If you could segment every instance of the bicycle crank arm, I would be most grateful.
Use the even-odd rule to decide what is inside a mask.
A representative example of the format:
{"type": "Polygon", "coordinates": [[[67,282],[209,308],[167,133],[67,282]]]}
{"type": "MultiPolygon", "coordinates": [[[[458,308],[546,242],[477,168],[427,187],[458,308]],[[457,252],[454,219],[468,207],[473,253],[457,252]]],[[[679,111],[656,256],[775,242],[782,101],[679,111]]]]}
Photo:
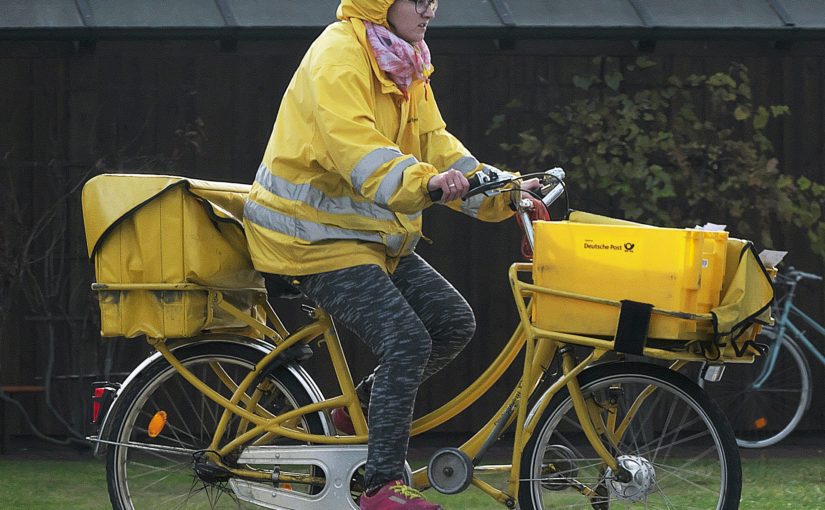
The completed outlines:
{"type": "Polygon", "coordinates": [[[358,469],[365,464],[367,453],[367,445],[330,446],[326,445],[313,446],[297,445],[295,446],[271,446],[249,447],[242,452],[238,460],[238,464],[284,467],[290,465],[314,466],[322,470],[324,482],[318,494],[307,494],[287,489],[278,485],[279,480],[273,479],[273,483],[262,483],[234,478],[229,481],[236,496],[241,500],[267,508],[278,510],[309,510],[321,508],[358,510],[350,491],[350,484],[358,469]]]}

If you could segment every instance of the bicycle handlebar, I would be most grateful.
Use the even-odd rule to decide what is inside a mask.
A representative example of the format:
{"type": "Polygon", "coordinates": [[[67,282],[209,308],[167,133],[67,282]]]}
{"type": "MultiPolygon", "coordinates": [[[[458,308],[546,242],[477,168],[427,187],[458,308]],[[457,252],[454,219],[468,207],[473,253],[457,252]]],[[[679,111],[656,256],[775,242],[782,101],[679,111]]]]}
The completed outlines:
{"type": "MultiPolygon", "coordinates": [[[[517,181],[535,177],[540,177],[545,181],[542,186],[538,191],[540,195],[544,198],[545,205],[550,206],[563,192],[563,187],[558,184],[562,184],[565,176],[563,169],[557,167],[543,172],[533,173],[522,176],[502,177],[500,174],[483,170],[478,172],[468,179],[470,185],[470,189],[462,198],[463,201],[473,196],[495,190],[517,181]],[[546,183],[549,178],[553,182],[546,183]]],[[[443,197],[443,192],[440,188],[429,192],[429,196],[433,202],[439,201],[443,197]]]]}
{"type": "Polygon", "coordinates": [[[822,281],[823,277],[819,275],[814,274],[801,271],[795,270],[791,267],[790,276],[795,278],[799,280],[807,279],[817,281],[822,281]]]}
{"type": "Polygon", "coordinates": [[[823,277],[815,274],[797,270],[792,267],[789,267],[788,270],[782,273],[778,273],[780,278],[787,283],[796,283],[802,280],[807,280],[822,281],[823,277]]]}

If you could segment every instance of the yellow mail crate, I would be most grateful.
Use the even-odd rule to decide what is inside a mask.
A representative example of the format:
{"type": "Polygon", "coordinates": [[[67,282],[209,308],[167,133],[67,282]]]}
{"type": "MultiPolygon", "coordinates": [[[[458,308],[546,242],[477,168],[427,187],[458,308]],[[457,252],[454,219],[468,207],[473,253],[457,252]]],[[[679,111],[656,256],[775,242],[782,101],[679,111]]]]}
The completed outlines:
{"type": "Polygon", "coordinates": [[[107,174],[95,177],[86,184],[83,191],[83,208],[89,254],[93,258],[97,283],[112,286],[146,284],[148,290],[99,290],[102,336],[119,336],[184,337],[196,335],[206,330],[241,327],[245,325],[210,302],[207,290],[168,290],[162,287],[169,284],[190,284],[220,288],[227,302],[253,314],[256,293],[250,289],[264,287],[261,275],[253,268],[240,221],[235,215],[241,214],[243,201],[248,187],[165,176],[107,174]]]}
{"type": "MultiPolygon", "coordinates": [[[[540,286],[571,293],[618,301],[629,300],[653,304],[656,308],[687,313],[707,313],[719,304],[726,263],[727,233],[702,231],[693,229],[674,229],[629,225],[617,225],[564,222],[535,222],[534,283],[540,286]]],[[[537,293],[534,300],[536,325],[542,329],[586,335],[612,337],[616,331],[621,308],[607,304],[595,303],[573,298],[537,293]]],[[[648,337],[666,339],[692,339],[707,338],[712,332],[712,324],[701,325],[694,321],[652,314],[648,337]]]]}

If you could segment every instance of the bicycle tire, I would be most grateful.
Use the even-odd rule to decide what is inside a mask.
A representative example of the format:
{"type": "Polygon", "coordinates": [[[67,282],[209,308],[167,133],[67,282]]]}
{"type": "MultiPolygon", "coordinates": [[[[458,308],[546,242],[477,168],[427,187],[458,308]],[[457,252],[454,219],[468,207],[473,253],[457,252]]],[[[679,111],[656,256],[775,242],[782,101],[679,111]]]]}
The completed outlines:
{"type": "Polygon", "coordinates": [[[741,463],[732,430],[718,407],[693,381],[664,367],[640,362],[615,362],[587,368],[579,377],[583,396],[601,407],[599,413],[606,422],[613,408],[620,424],[637,395],[649,386],[655,389],[634,414],[625,433],[617,441],[615,447],[605,440],[605,445],[621,459],[634,475],[635,483],[624,484],[615,479],[584,436],[566,387],[555,395],[541,416],[524,450],[520,468],[519,502],[521,510],[539,510],[555,508],[580,509],[668,508],[733,510],[738,508],[741,491],[741,463]],[[585,487],[593,492],[590,497],[582,495],[585,487]]]}
{"type": "MultiPolygon", "coordinates": [[[[160,508],[175,508],[244,509],[261,508],[238,500],[232,493],[225,476],[198,475],[195,471],[195,454],[148,451],[121,445],[129,441],[165,447],[174,446],[190,451],[201,451],[208,446],[223,409],[185,381],[165,359],[159,358],[145,369],[121,394],[111,412],[112,427],[108,439],[117,443],[109,446],[107,454],[107,483],[113,510],[146,510],[160,508]],[[148,424],[159,409],[167,413],[165,425],[159,435],[152,440],[148,435],[148,424]]],[[[227,342],[209,342],[181,347],[175,351],[177,358],[212,388],[227,396],[232,394],[209,367],[209,362],[217,362],[223,370],[237,382],[262,358],[263,352],[250,346],[227,342]]],[[[259,403],[274,414],[314,402],[297,375],[286,366],[280,366],[269,373],[265,380],[272,385],[270,391],[259,403]]],[[[304,416],[299,426],[312,433],[325,434],[321,413],[304,416]]],[[[226,430],[226,438],[232,438],[239,425],[238,417],[233,415],[226,430]]],[[[317,474],[316,468],[304,465],[305,472],[317,474]]],[[[298,444],[291,441],[266,444],[298,444]]],[[[289,471],[295,471],[301,467],[291,465],[289,471]]],[[[310,493],[315,489],[305,488],[310,493]]]]}
{"type": "MultiPolygon", "coordinates": [[[[798,425],[811,401],[811,380],[810,367],[800,347],[789,336],[785,335],[783,341],[778,350],[775,366],[761,388],[756,390],[753,385],[765,367],[758,361],[753,364],[727,364],[721,382],[711,383],[700,379],[700,384],[725,412],[731,422],[739,446],[745,448],[764,448],[775,444],[786,438],[798,425]]],[[[757,340],[776,348],[777,343],[773,341],[773,331],[767,330],[763,333],[769,340],[757,340]]]]}

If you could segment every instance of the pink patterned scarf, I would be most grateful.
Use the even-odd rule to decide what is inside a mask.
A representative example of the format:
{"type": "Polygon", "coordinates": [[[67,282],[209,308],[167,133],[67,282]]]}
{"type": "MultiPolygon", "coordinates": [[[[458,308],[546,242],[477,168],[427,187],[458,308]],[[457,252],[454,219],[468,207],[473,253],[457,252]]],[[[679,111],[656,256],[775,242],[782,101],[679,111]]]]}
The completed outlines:
{"type": "Polygon", "coordinates": [[[406,98],[407,90],[413,81],[418,80],[428,81],[426,71],[431,67],[431,58],[429,50],[426,44],[423,40],[413,45],[405,41],[383,26],[374,24],[368,21],[364,21],[367,36],[380,69],[387,73],[388,77],[397,85],[406,98]]]}

